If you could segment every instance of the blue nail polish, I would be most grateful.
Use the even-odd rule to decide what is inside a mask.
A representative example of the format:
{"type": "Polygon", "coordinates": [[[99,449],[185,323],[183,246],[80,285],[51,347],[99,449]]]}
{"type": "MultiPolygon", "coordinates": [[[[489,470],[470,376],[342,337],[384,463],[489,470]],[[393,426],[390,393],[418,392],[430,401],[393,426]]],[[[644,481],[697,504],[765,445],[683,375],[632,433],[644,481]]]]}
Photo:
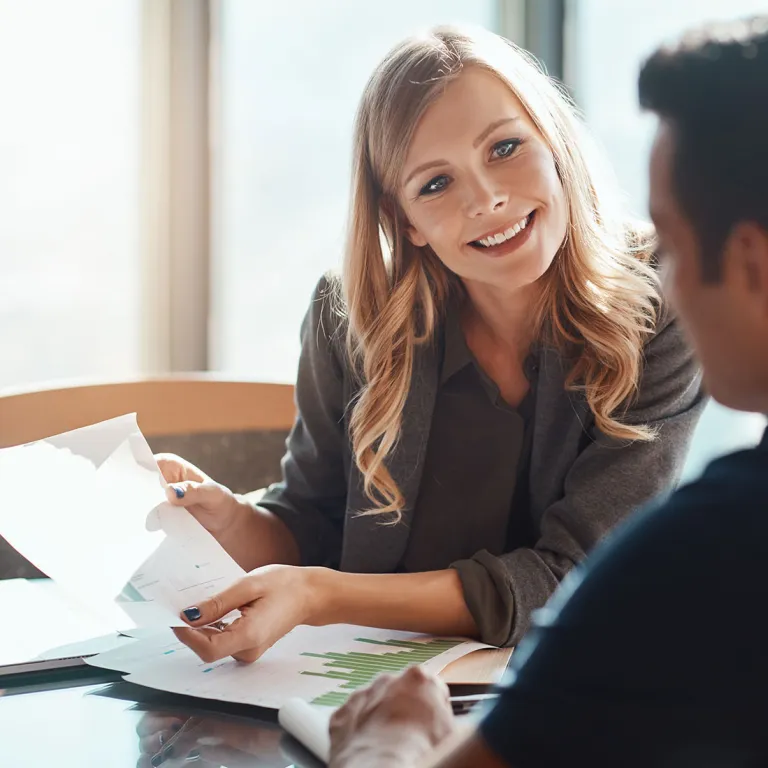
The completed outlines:
{"type": "Polygon", "coordinates": [[[185,617],[190,621],[198,621],[201,617],[201,612],[199,608],[195,606],[188,608],[183,611],[185,617]]]}
{"type": "Polygon", "coordinates": [[[181,499],[185,496],[185,492],[182,488],[177,486],[173,486],[173,489],[177,498],[181,499]]]}
{"type": "Polygon", "coordinates": [[[201,759],[201,754],[199,750],[196,749],[189,752],[185,759],[186,762],[192,762],[197,761],[201,759]]]}

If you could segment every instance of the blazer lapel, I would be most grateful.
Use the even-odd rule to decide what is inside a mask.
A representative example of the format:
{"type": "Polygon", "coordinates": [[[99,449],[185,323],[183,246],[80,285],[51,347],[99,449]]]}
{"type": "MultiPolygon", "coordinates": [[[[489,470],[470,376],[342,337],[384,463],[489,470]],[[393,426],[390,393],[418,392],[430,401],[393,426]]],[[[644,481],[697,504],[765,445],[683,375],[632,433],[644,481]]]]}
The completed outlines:
{"type": "Polygon", "coordinates": [[[439,371],[438,343],[430,343],[417,348],[414,360],[412,379],[402,418],[401,437],[388,461],[390,472],[406,500],[401,521],[396,524],[386,524],[387,517],[355,515],[359,510],[369,508],[370,502],[363,492],[363,477],[354,464],[351,469],[341,565],[342,571],[377,573],[392,572],[398,567],[407,546],[413,512],[418,496],[437,391],[439,371]]]}
{"type": "Polygon", "coordinates": [[[579,433],[589,426],[591,414],[583,393],[566,391],[565,384],[568,372],[574,361],[551,347],[542,347],[540,352],[533,427],[533,437],[529,470],[529,486],[531,509],[534,518],[546,507],[563,494],[558,480],[553,477],[552,468],[572,463],[576,460],[581,442],[579,433]],[[566,434],[566,426],[576,434],[566,434]],[[565,453],[573,454],[566,459],[565,453]]]}

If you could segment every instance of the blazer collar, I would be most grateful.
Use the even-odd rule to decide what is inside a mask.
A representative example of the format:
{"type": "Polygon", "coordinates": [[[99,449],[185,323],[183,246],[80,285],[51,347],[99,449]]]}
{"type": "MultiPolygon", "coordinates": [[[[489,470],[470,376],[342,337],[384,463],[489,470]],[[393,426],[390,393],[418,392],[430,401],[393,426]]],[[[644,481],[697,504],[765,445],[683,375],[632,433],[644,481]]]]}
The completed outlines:
{"type": "Polygon", "coordinates": [[[436,334],[437,339],[417,348],[414,360],[411,384],[403,412],[400,439],[387,463],[390,473],[404,496],[405,504],[400,522],[393,524],[388,516],[361,516],[356,513],[369,507],[370,502],[363,492],[363,478],[356,466],[352,465],[341,564],[342,571],[375,573],[394,572],[402,559],[407,545],[413,513],[419,492],[437,391],[440,362],[440,334],[436,334]]]}

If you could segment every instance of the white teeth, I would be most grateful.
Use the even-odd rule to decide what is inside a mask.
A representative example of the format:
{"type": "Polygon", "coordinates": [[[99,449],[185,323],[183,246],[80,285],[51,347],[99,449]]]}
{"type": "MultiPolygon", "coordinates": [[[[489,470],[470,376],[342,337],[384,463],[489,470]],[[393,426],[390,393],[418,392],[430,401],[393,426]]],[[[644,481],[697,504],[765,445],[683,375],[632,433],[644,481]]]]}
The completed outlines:
{"type": "Polygon", "coordinates": [[[499,244],[508,240],[515,236],[525,229],[529,221],[529,217],[527,217],[504,232],[484,238],[478,241],[482,246],[487,247],[499,244]]]}

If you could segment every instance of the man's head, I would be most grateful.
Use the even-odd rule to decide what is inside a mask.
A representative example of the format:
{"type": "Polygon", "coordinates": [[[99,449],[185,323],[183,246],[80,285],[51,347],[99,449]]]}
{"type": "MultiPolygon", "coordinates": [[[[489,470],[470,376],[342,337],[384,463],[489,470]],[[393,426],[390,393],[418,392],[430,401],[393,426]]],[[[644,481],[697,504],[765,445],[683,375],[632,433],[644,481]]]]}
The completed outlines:
{"type": "Polygon", "coordinates": [[[668,289],[704,367],[706,384],[715,398],[733,408],[768,412],[768,16],[737,22],[714,24],[687,35],[675,46],[661,48],[644,63],[639,82],[640,104],[658,115],[660,120],[651,158],[650,211],[658,230],[668,289]]]}

